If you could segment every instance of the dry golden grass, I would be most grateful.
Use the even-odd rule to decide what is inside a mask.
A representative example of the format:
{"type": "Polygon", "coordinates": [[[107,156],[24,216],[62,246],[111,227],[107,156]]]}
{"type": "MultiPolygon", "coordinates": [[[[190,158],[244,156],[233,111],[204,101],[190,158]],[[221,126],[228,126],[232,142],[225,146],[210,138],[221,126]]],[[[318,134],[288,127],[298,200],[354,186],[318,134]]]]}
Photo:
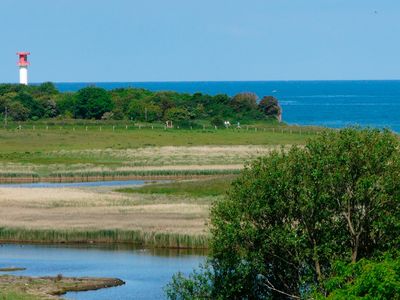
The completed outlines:
{"type": "Polygon", "coordinates": [[[0,227],[24,228],[29,229],[71,229],[94,230],[108,229],[139,230],[149,232],[159,232],[189,234],[205,234],[210,199],[195,200],[176,196],[155,195],[122,194],[114,192],[109,188],[39,188],[35,189],[25,188],[0,188],[0,227]]]}
{"type": "Polygon", "coordinates": [[[87,172],[110,171],[155,170],[209,170],[218,169],[222,170],[242,168],[245,163],[258,156],[268,154],[271,150],[279,148],[281,146],[269,145],[238,145],[214,146],[210,145],[208,146],[178,146],[146,147],[134,149],[105,149],[71,150],[62,150],[43,152],[24,154],[15,158],[10,154],[9,161],[4,161],[0,162],[0,171],[12,173],[31,172],[45,175],[55,172],[71,172],[83,171],[87,172]]]}

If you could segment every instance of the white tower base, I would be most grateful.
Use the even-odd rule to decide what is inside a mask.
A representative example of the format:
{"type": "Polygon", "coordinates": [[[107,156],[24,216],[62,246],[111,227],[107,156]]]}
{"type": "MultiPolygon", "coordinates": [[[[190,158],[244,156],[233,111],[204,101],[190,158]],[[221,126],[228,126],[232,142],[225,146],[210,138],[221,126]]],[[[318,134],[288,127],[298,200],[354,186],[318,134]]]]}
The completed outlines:
{"type": "Polygon", "coordinates": [[[27,66],[20,66],[19,70],[20,74],[20,84],[28,85],[28,70],[27,66]]]}

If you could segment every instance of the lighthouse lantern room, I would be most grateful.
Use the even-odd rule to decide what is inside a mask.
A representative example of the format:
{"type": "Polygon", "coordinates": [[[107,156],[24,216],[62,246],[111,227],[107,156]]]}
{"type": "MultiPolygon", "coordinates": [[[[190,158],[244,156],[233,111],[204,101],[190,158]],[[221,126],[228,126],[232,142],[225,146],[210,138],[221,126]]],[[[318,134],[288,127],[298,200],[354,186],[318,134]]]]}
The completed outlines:
{"type": "Polygon", "coordinates": [[[28,52],[17,52],[18,57],[19,55],[18,67],[19,65],[20,84],[28,85],[28,67],[30,63],[28,61],[28,55],[30,55],[30,53],[28,52]]]}

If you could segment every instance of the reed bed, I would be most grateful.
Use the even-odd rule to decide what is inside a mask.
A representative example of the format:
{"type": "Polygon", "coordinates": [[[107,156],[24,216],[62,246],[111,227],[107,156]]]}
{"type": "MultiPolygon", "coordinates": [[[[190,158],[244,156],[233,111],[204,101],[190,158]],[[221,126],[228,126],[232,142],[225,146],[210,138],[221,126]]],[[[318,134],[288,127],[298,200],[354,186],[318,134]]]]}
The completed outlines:
{"type": "Polygon", "coordinates": [[[35,229],[13,228],[3,228],[0,228],[0,242],[14,242],[37,243],[67,243],[71,244],[76,243],[115,243],[132,244],[144,247],[165,248],[196,249],[207,249],[209,237],[206,235],[192,235],[164,232],[145,232],[138,230],[121,230],[117,229],[105,230],[95,230],[91,231],[83,230],[67,230],[35,229]]]}
{"type": "Polygon", "coordinates": [[[26,173],[0,173],[0,183],[24,183],[47,182],[79,182],[100,181],[123,180],[137,180],[182,179],[216,176],[232,175],[240,173],[241,169],[232,169],[190,170],[181,170],[138,170],[112,171],[108,170],[100,171],[74,172],[62,172],[52,173],[47,176],[41,176],[35,173],[28,174],[26,173]]]}
{"type": "Polygon", "coordinates": [[[116,177],[139,176],[147,177],[150,176],[186,176],[213,175],[236,174],[240,173],[240,169],[207,169],[201,170],[196,169],[192,170],[177,170],[130,170],[106,171],[108,170],[100,171],[78,172],[59,172],[52,173],[48,176],[51,177],[60,178],[79,177],[83,178],[88,177],[116,177]]]}
{"type": "Polygon", "coordinates": [[[40,180],[40,178],[39,174],[35,173],[19,172],[0,172],[0,183],[17,183],[32,182],[32,183],[41,181],[40,180]]]}

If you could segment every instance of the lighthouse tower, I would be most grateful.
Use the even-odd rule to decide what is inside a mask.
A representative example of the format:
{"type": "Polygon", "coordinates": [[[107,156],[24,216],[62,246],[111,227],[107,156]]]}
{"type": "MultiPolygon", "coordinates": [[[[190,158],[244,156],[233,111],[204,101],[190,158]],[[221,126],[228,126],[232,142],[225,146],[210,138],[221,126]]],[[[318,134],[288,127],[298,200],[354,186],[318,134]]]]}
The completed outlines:
{"type": "Polygon", "coordinates": [[[28,85],[28,67],[30,63],[28,61],[28,55],[30,55],[30,53],[28,52],[17,52],[18,57],[19,55],[18,67],[19,65],[20,84],[28,85]]]}

